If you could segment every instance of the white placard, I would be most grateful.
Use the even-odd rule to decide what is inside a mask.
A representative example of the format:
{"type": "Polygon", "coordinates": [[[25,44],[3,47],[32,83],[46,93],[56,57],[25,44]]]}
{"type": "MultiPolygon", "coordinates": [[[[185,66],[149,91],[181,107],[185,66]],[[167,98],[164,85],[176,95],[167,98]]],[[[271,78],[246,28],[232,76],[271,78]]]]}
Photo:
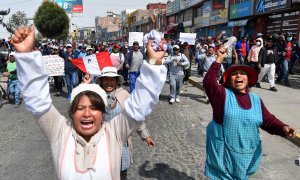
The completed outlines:
{"type": "Polygon", "coordinates": [[[139,43],[139,46],[143,46],[143,36],[144,36],[143,32],[129,32],[129,46],[133,46],[133,42],[136,41],[140,42],[139,43]]]}
{"type": "Polygon", "coordinates": [[[64,76],[64,63],[65,63],[63,58],[62,58],[57,55],[49,55],[45,56],[42,56],[45,66],[46,71],[48,75],[49,76],[64,76]]]}
{"type": "Polygon", "coordinates": [[[180,36],[179,41],[183,42],[182,43],[186,42],[190,45],[195,45],[196,35],[196,33],[180,33],[180,36]]]}

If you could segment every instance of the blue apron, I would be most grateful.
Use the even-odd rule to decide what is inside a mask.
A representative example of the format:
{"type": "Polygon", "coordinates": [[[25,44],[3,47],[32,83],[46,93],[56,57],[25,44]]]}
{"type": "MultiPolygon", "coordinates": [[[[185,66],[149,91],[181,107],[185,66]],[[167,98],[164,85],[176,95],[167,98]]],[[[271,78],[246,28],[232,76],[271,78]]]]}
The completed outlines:
{"type": "Polygon", "coordinates": [[[260,163],[262,152],[261,142],[259,134],[259,128],[262,123],[262,116],[261,101],[259,97],[253,93],[249,93],[251,104],[251,108],[247,110],[240,107],[233,91],[229,89],[226,89],[226,96],[224,113],[223,124],[218,124],[213,120],[208,124],[207,129],[206,152],[207,156],[205,170],[205,175],[211,179],[226,179],[243,180],[248,179],[249,176],[255,173],[260,163]]]}

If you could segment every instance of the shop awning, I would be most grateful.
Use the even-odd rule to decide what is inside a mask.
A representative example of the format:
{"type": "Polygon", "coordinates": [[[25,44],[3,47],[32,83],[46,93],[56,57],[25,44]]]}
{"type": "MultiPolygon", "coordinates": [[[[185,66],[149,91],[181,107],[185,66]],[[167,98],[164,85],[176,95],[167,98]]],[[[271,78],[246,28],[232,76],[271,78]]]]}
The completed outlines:
{"type": "Polygon", "coordinates": [[[240,26],[246,26],[249,20],[250,19],[245,19],[245,20],[231,21],[229,21],[227,26],[229,27],[240,26]]]}

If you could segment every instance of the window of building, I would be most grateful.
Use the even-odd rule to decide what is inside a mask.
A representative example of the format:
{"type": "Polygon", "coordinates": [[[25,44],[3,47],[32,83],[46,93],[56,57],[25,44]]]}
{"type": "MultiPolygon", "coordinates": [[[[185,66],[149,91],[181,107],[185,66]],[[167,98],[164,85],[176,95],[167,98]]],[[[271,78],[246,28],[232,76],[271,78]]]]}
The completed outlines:
{"type": "Polygon", "coordinates": [[[198,6],[195,10],[195,18],[203,16],[203,9],[201,5],[199,8],[198,6]]]}
{"type": "Polygon", "coordinates": [[[184,12],[184,16],[183,20],[186,21],[191,21],[193,16],[193,9],[190,9],[184,12]]]}
{"type": "Polygon", "coordinates": [[[178,23],[183,22],[183,14],[181,13],[177,15],[176,22],[178,23]]]}

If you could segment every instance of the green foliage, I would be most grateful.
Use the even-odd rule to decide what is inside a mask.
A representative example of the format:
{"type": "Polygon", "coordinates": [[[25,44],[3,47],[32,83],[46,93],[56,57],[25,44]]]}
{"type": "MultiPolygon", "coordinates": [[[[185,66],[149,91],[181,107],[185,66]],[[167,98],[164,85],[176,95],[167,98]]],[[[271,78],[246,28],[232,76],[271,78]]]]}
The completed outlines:
{"type": "Polygon", "coordinates": [[[62,34],[56,37],[58,40],[65,40],[63,41],[67,40],[69,33],[69,29],[65,29],[62,34]]]}
{"type": "Polygon", "coordinates": [[[16,32],[14,31],[18,29],[21,27],[27,26],[28,24],[28,20],[24,11],[19,11],[17,12],[11,16],[11,17],[8,23],[7,24],[6,28],[8,32],[12,33],[16,32]]]}
{"type": "Polygon", "coordinates": [[[45,1],[38,9],[35,15],[34,20],[35,25],[40,33],[44,36],[48,38],[55,38],[64,34],[69,31],[69,19],[67,15],[63,9],[56,4],[54,3],[45,1]]]}

